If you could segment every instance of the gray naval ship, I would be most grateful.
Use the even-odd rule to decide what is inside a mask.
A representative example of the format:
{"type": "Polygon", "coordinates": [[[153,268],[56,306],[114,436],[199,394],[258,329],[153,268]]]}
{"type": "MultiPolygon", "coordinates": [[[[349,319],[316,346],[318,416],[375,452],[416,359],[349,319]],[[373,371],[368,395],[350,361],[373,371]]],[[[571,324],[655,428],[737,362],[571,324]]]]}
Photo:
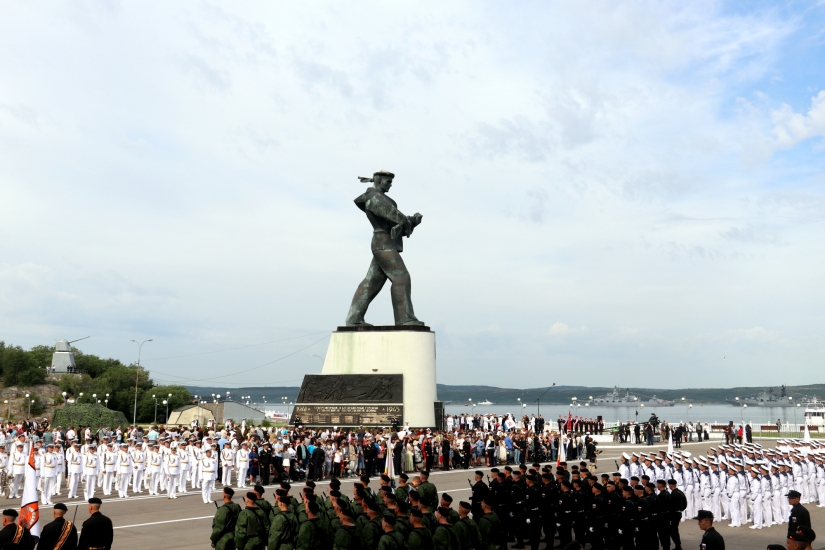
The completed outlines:
{"type": "Polygon", "coordinates": [[[624,397],[620,395],[618,387],[614,387],[613,391],[609,394],[603,396],[599,396],[592,399],[589,406],[604,407],[637,407],[642,404],[646,407],[671,407],[675,405],[673,401],[657,398],[655,395],[646,399],[636,395],[632,394],[627,389],[624,397]]]}
{"type": "MultiPolygon", "coordinates": [[[[749,397],[741,397],[725,400],[730,404],[734,406],[741,406],[745,404],[749,406],[760,406],[779,407],[794,406],[794,399],[787,395],[785,385],[782,385],[778,394],[776,392],[774,388],[769,388],[764,390],[755,396],[749,397]]],[[[805,400],[804,398],[797,401],[798,403],[805,400]]]]}

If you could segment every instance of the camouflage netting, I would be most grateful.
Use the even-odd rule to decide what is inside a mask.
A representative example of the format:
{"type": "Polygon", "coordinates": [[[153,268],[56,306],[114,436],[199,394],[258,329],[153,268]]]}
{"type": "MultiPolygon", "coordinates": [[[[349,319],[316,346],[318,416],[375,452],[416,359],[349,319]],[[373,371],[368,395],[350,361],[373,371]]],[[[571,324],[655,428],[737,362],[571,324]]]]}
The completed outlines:
{"type": "Polygon", "coordinates": [[[129,425],[125,416],[122,412],[108,409],[104,406],[97,404],[69,404],[55,411],[52,426],[89,426],[96,427],[102,425],[113,428],[119,425],[125,428],[129,425]]]}

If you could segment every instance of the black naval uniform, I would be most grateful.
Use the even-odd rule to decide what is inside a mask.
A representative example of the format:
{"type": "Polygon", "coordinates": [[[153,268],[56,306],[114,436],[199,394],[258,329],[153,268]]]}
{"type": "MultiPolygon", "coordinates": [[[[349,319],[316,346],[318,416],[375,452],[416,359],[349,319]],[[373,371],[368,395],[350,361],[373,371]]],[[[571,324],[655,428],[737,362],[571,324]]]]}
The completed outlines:
{"type": "Polygon", "coordinates": [[[608,501],[603,492],[593,498],[589,515],[589,531],[587,536],[593,550],[603,550],[606,529],[608,505],[608,501]]]}
{"type": "Polygon", "coordinates": [[[724,538],[716,531],[714,527],[710,527],[704,534],[699,547],[703,550],[725,550],[724,538]]]}
{"type": "Polygon", "coordinates": [[[524,493],[524,505],[526,517],[524,526],[523,526],[526,536],[530,544],[531,550],[538,550],[541,536],[542,525],[541,510],[541,494],[536,485],[528,486],[524,493]]]}
{"type": "Polygon", "coordinates": [[[106,550],[111,550],[113,539],[113,525],[110,519],[99,512],[96,512],[83,523],[77,548],[83,550],[93,548],[102,548],[106,550]]]}
{"type": "Polygon", "coordinates": [[[34,550],[35,544],[33,537],[28,529],[15,523],[12,523],[0,530],[0,548],[4,548],[6,547],[24,550],[34,550]],[[15,546],[14,542],[15,538],[19,536],[19,540],[15,546]],[[22,531],[18,534],[18,530],[22,531]]]}
{"type": "Polygon", "coordinates": [[[659,541],[663,550],[669,550],[671,537],[671,521],[672,509],[671,496],[666,489],[657,494],[657,498],[659,505],[657,524],[657,532],[659,541]]]}
{"type": "Polygon", "coordinates": [[[617,530],[617,536],[622,548],[626,550],[632,550],[635,548],[634,541],[639,524],[638,519],[638,509],[635,497],[631,497],[622,501],[617,530]]]}
{"type": "Polygon", "coordinates": [[[273,457],[271,450],[265,447],[259,452],[259,467],[261,479],[261,485],[266,486],[270,484],[270,471],[273,457]]]}
{"type": "Polygon", "coordinates": [[[566,492],[561,492],[558,497],[558,504],[556,508],[556,522],[559,535],[559,542],[561,546],[568,544],[572,541],[571,531],[574,521],[574,504],[571,490],[566,492]]]}
{"type": "Polygon", "coordinates": [[[73,550],[77,548],[78,540],[77,529],[73,523],[61,517],[60,517],[43,527],[38,545],[41,548],[51,550],[57,548],[61,550],[73,550]],[[68,535],[62,545],[58,547],[57,545],[63,534],[65,528],[69,530],[68,535]]]}
{"type": "Polygon", "coordinates": [[[471,504],[471,511],[474,519],[478,522],[483,515],[481,503],[487,496],[489,492],[488,486],[482,481],[477,481],[472,487],[472,494],[470,498],[471,504]]]}
{"type": "Polygon", "coordinates": [[[790,535],[797,532],[799,527],[811,527],[810,515],[808,511],[801,503],[798,503],[792,507],[789,515],[788,530],[788,535],[790,535]]]}

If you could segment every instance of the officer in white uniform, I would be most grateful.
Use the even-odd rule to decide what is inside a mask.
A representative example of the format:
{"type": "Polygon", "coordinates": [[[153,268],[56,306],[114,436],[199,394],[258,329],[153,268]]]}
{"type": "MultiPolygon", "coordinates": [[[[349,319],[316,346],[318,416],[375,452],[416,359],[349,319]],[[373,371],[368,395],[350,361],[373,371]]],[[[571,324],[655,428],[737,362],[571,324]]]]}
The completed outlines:
{"type": "Polygon", "coordinates": [[[67,449],[65,454],[68,472],[68,498],[71,499],[77,498],[77,494],[79,483],[83,470],[82,456],[80,452],[80,446],[78,442],[74,441],[71,446],[67,449]]]}
{"type": "Polygon", "coordinates": [[[752,512],[753,524],[750,528],[753,529],[762,529],[762,523],[763,519],[762,510],[762,480],[759,468],[753,467],[750,472],[751,476],[750,485],[750,489],[748,492],[748,496],[752,512]]]}
{"type": "Polygon", "coordinates": [[[94,497],[97,478],[100,467],[100,458],[96,452],[96,446],[92,444],[89,447],[87,452],[83,458],[83,475],[85,479],[84,497],[87,501],[94,497]]]}
{"type": "Polygon", "coordinates": [[[190,455],[190,468],[191,470],[190,477],[193,489],[197,489],[201,487],[201,461],[204,455],[204,453],[201,447],[202,443],[198,440],[195,440],[192,445],[188,446],[190,455]]]}
{"type": "Polygon", "coordinates": [[[181,459],[177,452],[178,451],[177,447],[172,447],[166,461],[166,468],[168,477],[169,477],[167,485],[167,499],[177,499],[176,492],[179,484],[179,480],[181,472],[181,459]]]}
{"type": "Polygon", "coordinates": [[[217,472],[218,460],[211,449],[207,448],[204,452],[204,456],[200,459],[200,468],[202,477],[201,481],[203,502],[208,504],[212,503],[211,493],[214,489],[217,477],[217,472]]]}
{"type": "Polygon", "coordinates": [[[236,465],[238,472],[238,478],[237,483],[239,488],[243,488],[247,486],[247,476],[249,468],[249,455],[248,444],[245,440],[241,445],[241,447],[237,452],[236,461],[236,465]]]}
{"type": "Polygon", "coordinates": [[[739,485],[740,477],[734,473],[732,471],[727,480],[726,491],[727,498],[729,505],[730,527],[737,527],[741,526],[739,499],[740,492],[739,489],[739,485]]]}
{"type": "Polygon", "coordinates": [[[134,494],[142,493],[144,488],[143,482],[146,471],[147,461],[147,454],[142,448],[142,444],[136,444],[130,451],[133,466],[132,473],[132,489],[134,494]]]}
{"type": "Polygon", "coordinates": [[[56,468],[57,464],[57,460],[53,444],[49,444],[42,458],[43,488],[41,494],[41,503],[44,505],[52,505],[51,498],[54,491],[54,484],[56,480],[57,474],[56,468]]]}
{"type": "Polygon", "coordinates": [[[16,450],[12,452],[11,460],[12,466],[13,483],[10,492],[14,496],[11,498],[20,498],[19,492],[23,483],[27,461],[28,458],[24,452],[24,444],[19,442],[16,445],[16,450]]]}
{"type": "Polygon", "coordinates": [[[155,444],[152,449],[148,452],[147,457],[149,484],[149,495],[158,495],[158,486],[161,474],[163,457],[160,455],[159,445],[155,444]]]}
{"type": "Polygon", "coordinates": [[[774,524],[772,517],[772,498],[770,474],[769,467],[761,464],[759,467],[759,476],[761,492],[761,502],[762,526],[768,528],[774,524]]]}
{"type": "Polygon", "coordinates": [[[129,451],[129,447],[126,442],[120,444],[120,450],[117,454],[117,465],[118,481],[117,485],[118,495],[121,498],[128,498],[128,485],[130,480],[133,476],[134,466],[132,455],[129,451]]]}
{"type": "Polygon", "coordinates": [[[102,482],[103,494],[106,496],[110,496],[112,491],[112,483],[116,473],[117,467],[117,454],[113,448],[113,443],[107,443],[101,450],[100,459],[103,463],[103,484],[102,482]]]}
{"type": "Polygon", "coordinates": [[[221,452],[221,457],[220,457],[222,469],[222,482],[223,486],[227,486],[231,485],[232,470],[234,469],[235,456],[228,442],[224,444],[224,448],[221,452]]]}
{"type": "Polygon", "coordinates": [[[180,462],[180,472],[178,489],[180,493],[185,493],[187,492],[186,488],[187,480],[191,470],[191,456],[186,441],[180,441],[178,445],[178,454],[180,462]]]}
{"type": "Polygon", "coordinates": [[[53,495],[61,496],[62,485],[66,468],[65,456],[59,443],[55,442],[54,453],[55,451],[56,465],[56,478],[53,490],[53,495]]]}

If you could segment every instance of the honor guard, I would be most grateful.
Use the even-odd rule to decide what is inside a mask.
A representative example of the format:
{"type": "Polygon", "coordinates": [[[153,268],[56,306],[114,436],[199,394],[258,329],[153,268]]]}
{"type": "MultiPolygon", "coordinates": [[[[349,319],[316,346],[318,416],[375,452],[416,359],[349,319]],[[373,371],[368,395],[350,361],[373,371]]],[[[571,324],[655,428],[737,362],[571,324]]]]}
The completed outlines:
{"type": "Polygon", "coordinates": [[[54,505],[53,512],[54,520],[43,527],[38,544],[40,548],[45,548],[57,550],[66,549],[73,549],[77,547],[78,539],[78,535],[76,527],[71,521],[64,519],[67,509],[66,505],[62,503],[58,503],[54,505]]]}
{"type": "Polygon", "coordinates": [[[80,536],[78,543],[78,548],[85,549],[98,548],[107,550],[111,550],[113,539],[113,528],[112,521],[100,512],[100,508],[102,503],[101,499],[93,497],[88,500],[88,509],[90,516],[82,525],[80,536]]]}

